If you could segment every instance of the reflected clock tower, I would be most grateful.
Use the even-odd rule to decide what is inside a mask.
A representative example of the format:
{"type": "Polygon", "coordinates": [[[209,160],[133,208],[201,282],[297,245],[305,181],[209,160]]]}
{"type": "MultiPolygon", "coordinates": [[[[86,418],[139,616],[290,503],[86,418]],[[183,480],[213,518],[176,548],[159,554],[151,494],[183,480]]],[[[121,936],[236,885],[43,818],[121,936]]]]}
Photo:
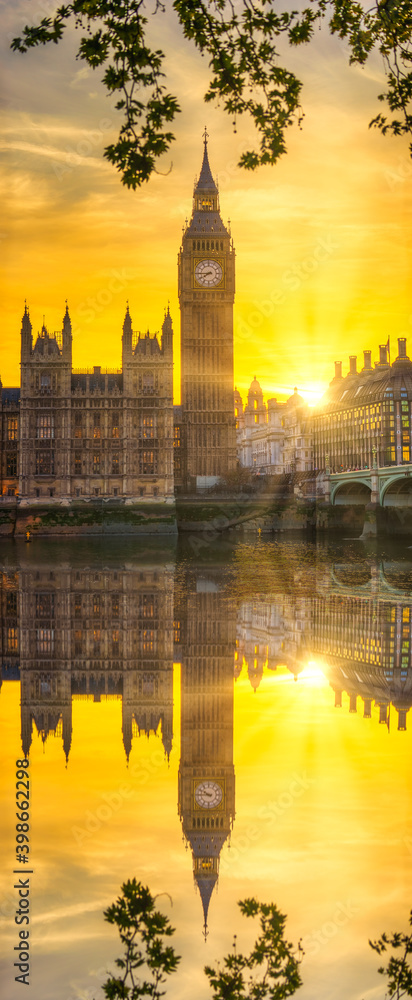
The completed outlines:
{"type": "Polygon", "coordinates": [[[178,261],[179,283],[179,297],[181,313],[181,391],[186,462],[186,486],[193,488],[211,485],[236,467],[236,444],[233,393],[233,308],[235,288],[235,253],[229,230],[220,217],[218,189],[212,175],[208,159],[207,134],[205,129],[203,161],[200,174],[194,189],[192,217],[184,230],[178,261]]]}
{"type": "Polygon", "coordinates": [[[226,607],[218,586],[208,572],[208,578],[187,579],[185,606],[180,616],[182,632],[181,673],[181,758],[179,772],[179,811],[185,839],[191,849],[194,879],[200,893],[204,916],[204,930],[206,935],[209,902],[218,879],[220,852],[232,829],[235,813],[235,779],[233,761],[233,657],[236,624],[235,615],[226,607]]]}

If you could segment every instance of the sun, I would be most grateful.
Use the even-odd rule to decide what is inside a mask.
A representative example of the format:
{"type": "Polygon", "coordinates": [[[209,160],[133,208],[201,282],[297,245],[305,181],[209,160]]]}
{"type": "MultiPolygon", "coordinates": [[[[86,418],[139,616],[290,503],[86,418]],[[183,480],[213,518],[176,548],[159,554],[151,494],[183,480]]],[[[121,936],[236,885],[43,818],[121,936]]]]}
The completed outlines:
{"type": "Polygon", "coordinates": [[[299,388],[299,393],[308,404],[310,406],[316,406],[326,391],[326,385],[319,383],[311,383],[299,388]]]}
{"type": "Polygon", "coordinates": [[[320,665],[315,661],[308,661],[308,662],[300,673],[299,676],[299,681],[303,681],[311,686],[320,685],[325,682],[325,675],[320,665]]]}

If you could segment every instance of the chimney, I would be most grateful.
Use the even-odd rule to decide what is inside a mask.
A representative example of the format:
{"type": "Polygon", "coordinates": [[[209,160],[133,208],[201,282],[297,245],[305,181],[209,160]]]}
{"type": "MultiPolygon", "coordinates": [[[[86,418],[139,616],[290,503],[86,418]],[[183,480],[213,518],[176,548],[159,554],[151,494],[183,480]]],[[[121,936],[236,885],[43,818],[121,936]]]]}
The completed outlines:
{"type": "Polygon", "coordinates": [[[379,723],[382,724],[388,724],[388,706],[389,705],[380,703],[379,706],[379,723]]]}
{"type": "Polygon", "coordinates": [[[403,709],[398,709],[398,730],[402,731],[406,731],[407,726],[406,722],[407,710],[402,708],[403,709]]]}
{"type": "Polygon", "coordinates": [[[383,365],[387,364],[387,349],[386,345],[380,345],[379,348],[379,354],[380,352],[379,361],[379,365],[383,365]]]}
{"type": "Polygon", "coordinates": [[[350,356],[349,358],[350,370],[350,375],[356,375],[357,373],[357,356],[350,356]]]}
{"type": "Polygon", "coordinates": [[[364,350],[364,370],[372,370],[371,359],[371,351],[369,350],[364,350]]]}
{"type": "Polygon", "coordinates": [[[406,349],[406,338],[402,337],[398,339],[398,359],[396,360],[407,358],[406,349]]]}
{"type": "Polygon", "coordinates": [[[335,379],[341,379],[342,377],[342,362],[335,362],[335,379]]]}

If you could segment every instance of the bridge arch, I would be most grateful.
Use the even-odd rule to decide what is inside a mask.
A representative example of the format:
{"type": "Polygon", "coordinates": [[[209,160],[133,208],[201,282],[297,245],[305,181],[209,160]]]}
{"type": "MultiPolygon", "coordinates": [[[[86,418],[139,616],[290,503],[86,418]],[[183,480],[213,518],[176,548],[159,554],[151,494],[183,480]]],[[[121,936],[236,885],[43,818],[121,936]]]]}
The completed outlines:
{"type": "Polygon", "coordinates": [[[365,505],[370,502],[371,494],[371,485],[370,480],[362,479],[351,479],[334,485],[331,491],[331,501],[332,505],[365,505]]]}
{"type": "Polygon", "coordinates": [[[389,478],[384,484],[381,491],[381,506],[386,507],[391,506],[412,507],[412,476],[403,474],[397,475],[389,478]]]}

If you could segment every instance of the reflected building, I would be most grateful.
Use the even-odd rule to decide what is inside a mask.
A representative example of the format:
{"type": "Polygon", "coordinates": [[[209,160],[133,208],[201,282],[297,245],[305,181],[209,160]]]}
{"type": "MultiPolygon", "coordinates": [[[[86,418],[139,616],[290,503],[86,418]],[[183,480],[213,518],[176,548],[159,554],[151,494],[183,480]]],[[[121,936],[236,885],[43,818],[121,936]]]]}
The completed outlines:
{"type": "Polygon", "coordinates": [[[326,664],[325,670],[335,694],[335,705],[341,707],[343,691],[349,695],[349,710],[356,713],[359,699],[364,705],[363,716],[370,719],[373,702],[379,709],[379,722],[389,725],[391,703],[397,711],[398,729],[405,730],[408,711],[412,704],[412,605],[399,595],[398,600],[386,600],[376,566],[372,566],[372,574],[366,586],[369,593],[357,592],[350,580],[353,567],[339,567],[338,573],[341,583],[337,582],[337,572],[334,568],[334,588],[340,592],[313,598],[311,649],[316,656],[320,653],[326,664]]]}
{"type": "Polygon", "coordinates": [[[300,571],[301,583],[311,583],[314,593],[310,596],[300,594],[298,588],[292,593],[277,593],[250,601],[241,601],[237,624],[237,646],[235,654],[235,676],[239,676],[242,661],[246,668],[252,688],[256,691],[263,675],[264,667],[275,669],[277,665],[287,666],[296,679],[310,660],[317,660],[335,693],[335,706],[341,708],[343,692],[349,696],[349,711],[355,713],[362,702],[364,718],[371,718],[373,703],[379,710],[379,722],[389,725],[391,704],[397,712],[399,730],[406,730],[407,714],[412,704],[412,605],[406,584],[409,578],[404,566],[391,565],[388,573],[384,565],[362,563],[332,566],[326,575],[324,567],[318,575],[317,585],[300,571]]]}
{"type": "Polygon", "coordinates": [[[3,680],[20,680],[20,659],[19,624],[20,620],[19,599],[19,576],[16,570],[0,572],[0,599],[1,629],[0,633],[1,651],[0,687],[3,680]]]}
{"type": "Polygon", "coordinates": [[[230,836],[235,816],[235,779],[233,759],[233,654],[236,636],[236,617],[234,607],[224,598],[219,585],[219,576],[211,570],[188,573],[179,611],[180,627],[181,689],[181,756],[179,772],[179,812],[185,840],[192,853],[193,875],[201,897],[204,916],[204,932],[206,936],[209,904],[219,873],[219,859],[223,846],[230,836]]]}
{"type": "Polygon", "coordinates": [[[118,698],[122,700],[122,724],[124,748],[128,759],[134,736],[161,732],[165,755],[170,755],[173,733],[173,565],[149,565],[134,568],[111,570],[57,568],[23,569],[20,574],[19,601],[22,746],[25,755],[29,755],[34,725],[44,743],[51,732],[62,738],[64,751],[68,759],[72,736],[72,700],[81,699],[99,701],[103,698],[118,698]]]}

